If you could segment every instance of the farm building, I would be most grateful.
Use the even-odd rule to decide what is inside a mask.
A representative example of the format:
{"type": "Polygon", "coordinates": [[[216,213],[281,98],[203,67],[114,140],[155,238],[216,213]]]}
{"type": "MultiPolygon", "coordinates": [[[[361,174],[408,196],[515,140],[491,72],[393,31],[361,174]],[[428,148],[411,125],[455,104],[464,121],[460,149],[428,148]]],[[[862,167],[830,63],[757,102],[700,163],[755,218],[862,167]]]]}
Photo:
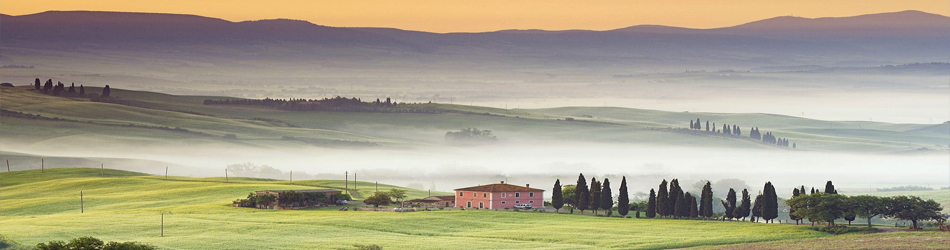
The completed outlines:
{"type": "Polygon", "coordinates": [[[269,190],[257,191],[255,192],[257,196],[269,195],[274,195],[277,199],[269,204],[263,204],[262,206],[269,209],[277,209],[281,210],[288,209],[295,209],[336,204],[338,200],[337,196],[343,192],[339,190],[327,189],[309,189],[305,190],[269,190]]]}
{"type": "Polygon", "coordinates": [[[533,207],[539,208],[543,207],[543,189],[530,188],[530,185],[520,186],[507,184],[503,181],[498,184],[493,184],[455,189],[455,207],[466,208],[495,209],[513,208],[517,205],[525,203],[529,204],[533,207]]]}
{"type": "Polygon", "coordinates": [[[455,207],[455,197],[451,195],[447,196],[430,196],[425,198],[419,199],[410,200],[407,202],[411,205],[417,205],[425,207],[455,207]]]}

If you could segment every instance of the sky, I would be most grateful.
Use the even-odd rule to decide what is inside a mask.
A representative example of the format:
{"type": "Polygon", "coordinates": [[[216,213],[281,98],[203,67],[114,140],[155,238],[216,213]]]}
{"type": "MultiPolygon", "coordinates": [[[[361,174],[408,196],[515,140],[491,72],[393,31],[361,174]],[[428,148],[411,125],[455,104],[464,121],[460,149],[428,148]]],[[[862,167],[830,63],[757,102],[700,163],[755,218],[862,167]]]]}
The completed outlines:
{"type": "Polygon", "coordinates": [[[303,20],[322,25],[342,27],[386,27],[435,32],[478,32],[511,29],[534,29],[557,30],[573,29],[606,30],[642,24],[664,25],[695,28],[708,28],[725,27],[778,16],[823,17],[838,17],[908,10],[917,10],[950,16],[950,1],[940,0],[795,0],[715,0],[608,0],[586,1],[551,0],[493,0],[471,1],[439,0],[370,0],[354,1],[324,0],[236,0],[224,1],[202,0],[92,0],[86,1],[64,0],[4,0],[0,6],[0,13],[11,15],[31,14],[51,10],[82,10],[192,14],[238,21],[282,18],[303,20]]]}

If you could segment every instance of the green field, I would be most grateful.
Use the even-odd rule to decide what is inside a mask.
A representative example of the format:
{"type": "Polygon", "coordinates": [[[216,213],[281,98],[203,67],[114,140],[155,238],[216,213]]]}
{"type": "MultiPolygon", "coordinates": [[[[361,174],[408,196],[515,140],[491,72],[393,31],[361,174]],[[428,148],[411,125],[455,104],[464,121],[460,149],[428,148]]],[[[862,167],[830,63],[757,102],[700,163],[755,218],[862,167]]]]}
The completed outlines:
{"type": "MultiPolygon", "coordinates": [[[[747,135],[749,126],[758,126],[763,132],[770,131],[797,144],[799,150],[837,152],[907,153],[912,152],[946,153],[949,136],[946,129],[950,125],[896,124],[873,122],[835,122],[766,114],[687,113],[619,108],[574,107],[530,110],[506,109],[444,104],[406,104],[413,107],[440,111],[440,114],[359,113],[333,112],[291,112],[248,106],[202,105],[204,99],[223,99],[227,97],[179,96],[148,92],[113,89],[113,95],[129,102],[131,106],[92,102],[79,98],[64,98],[42,95],[30,90],[3,88],[0,92],[0,104],[5,110],[25,113],[59,120],[5,117],[0,127],[5,139],[34,148],[73,145],[105,144],[119,146],[149,145],[160,146],[207,145],[237,147],[295,147],[311,145],[336,148],[339,142],[362,142],[390,148],[428,148],[442,144],[445,132],[470,127],[492,130],[502,143],[513,141],[564,141],[610,143],[644,143],[679,146],[780,149],[741,137],[731,137],[679,129],[687,126],[690,119],[740,125],[747,135]],[[281,139],[286,137],[305,138],[303,141],[281,139]],[[238,137],[234,139],[223,138],[229,134],[238,137]],[[188,132],[173,131],[180,127],[188,132]]],[[[89,87],[88,92],[97,93],[100,89],[89,87]]]]}
{"type": "MultiPolygon", "coordinates": [[[[317,210],[262,210],[229,206],[232,200],[242,198],[251,191],[266,189],[304,189],[314,187],[339,187],[340,182],[312,181],[290,184],[283,181],[241,178],[232,178],[229,184],[218,178],[197,178],[175,177],[165,180],[160,176],[113,170],[72,168],[47,170],[44,174],[35,170],[0,173],[0,235],[21,245],[30,245],[51,240],[65,240],[81,236],[94,236],[107,241],[136,241],[173,249],[257,249],[268,248],[291,249],[349,249],[354,244],[377,244],[387,249],[443,249],[465,248],[494,249],[593,249],[616,248],[655,249],[822,237],[829,235],[802,227],[731,222],[644,219],[625,219],[549,213],[499,211],[427,211],[400,213],[389,212],[317,210]],[[84,194],[85,212],[79,213],[79,190],[84,194]],[[165,237],[160,237],[161,213],[165,213],[165,237]]],[[[409,197],[425,196],[423,191],[411,190],[409,197]]]]}
{"type": "Polygon", "coordinates": [[[799,240],[784,240],[772,242],[749,243],[719,246],[709,246],[690,248],[687,249],[733,249],[737,250],[744,249],[780,249],[784,250],[789,249],[800,249],[804,250],[809,249],[946,249],[950,243],[950,236],[945,232],[897,232],[899,233],[876,234],[858,234],[835,237],[831,237],[799,240]]]}

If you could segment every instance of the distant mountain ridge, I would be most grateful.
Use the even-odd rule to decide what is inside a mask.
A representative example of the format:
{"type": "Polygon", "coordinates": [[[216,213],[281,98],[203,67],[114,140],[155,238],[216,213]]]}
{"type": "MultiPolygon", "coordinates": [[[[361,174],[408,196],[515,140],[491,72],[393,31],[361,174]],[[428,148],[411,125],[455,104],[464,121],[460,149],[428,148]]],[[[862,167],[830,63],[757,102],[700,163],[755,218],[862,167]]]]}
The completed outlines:
{"type": "Polygon", "coordinates": [[[345,61],[364,56],[424,56],[436,61],[448,59],[488,62],[507,60],[514,56],[540,63],[574,64],[578,62],[588,62],[593,66],[613,64],[726,65],[750,66],[830,63],[836,61],[884,61],[898,63],[945,61],[950,57],[950,17],[917,11],[907,11],[835,18],[776,17],[735,26],[711,29],[694,29],[655,25],[641,25],[605,31],[577,30],[552,31],[538,30],[506,30],[476,33],[436,33],[388,28],[351,28],[323,26],[299,20],[277,19],[235,22],[196,15],[83,11],[50,11],[18,16],[0,15],[0,46],[75,52],[108,50],[157,51],[189,55],[204,54],[227,58],[251,55],[275,58],[312,58],[318,56],[326,60],[345,61]],[[243,52],[222,51],[227,48],[243,52]]]}

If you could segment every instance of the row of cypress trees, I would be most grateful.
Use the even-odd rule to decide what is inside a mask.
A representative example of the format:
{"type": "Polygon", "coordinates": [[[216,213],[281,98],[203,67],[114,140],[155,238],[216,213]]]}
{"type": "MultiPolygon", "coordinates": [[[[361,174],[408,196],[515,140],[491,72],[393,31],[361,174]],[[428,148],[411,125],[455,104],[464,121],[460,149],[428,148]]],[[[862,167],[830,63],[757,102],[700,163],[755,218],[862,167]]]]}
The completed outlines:
{"type": "MultiPolygon", "coordinates": [[[[45,94],[48,94],[56,96],[72,96],[85,97],[86,94],[84,86],[81,84],[77,90],[74,82],[67,89],[62,82],[57,82],[57,84],[53,84],[52,79],[48,79],[45,84],[41,84],[41,80],[39,78],[35,78],[34,85],[35,90],[39,91],[45,94]]],[[[110,97],[111,91],[109,85],[106,85],[103,89],[103,91],[100,97],[110,97]]]]}
{"type": "MultiPolygon", "coordinates": [[[[647,218],[663,217],[670,218],[700,218],[709,219],[714,216],[712,203],[714,196],[710,182],[706,182],[698,198],[689,192],[684,192],[676,178],[669,182],[664,179],[659,186],[659,192],[651,188],[647,202],[646,213],[647,218]]],[[[725,200],[721,202],[726,211],[721,219],[740,219],[744,221],[746,217],[751,217],[750,221],[756,221],[759,217],[769,222],[778,217],[778,198],[772,183],[767,181],[761,193],[757,195],[754,203],[748,190],[743,188],[741,199],[737,197],[736,190],[730,189],[725,200]]],[[[605,178],[603,182],[599,182],[596,178],[591,178],[589,186],[587,180],[581,172],[578,177],[573,195],[567,203],[582,211],[592,209],[595,215],[599,209],[605,210],[608,217],[612,214],[613,202],[609,179],[605,178]]],[[[625,177],[623,177],[617,200],[617,211],[622,217],[626,217],[630,210],[629,194],[625,177]]],[[[554,184],[552,199],[552,206],[559,211],[566,203],[562,191],[562,186],[559,179],[554,184]]],[[[639,217],[639,207],[636,215],[639,217]]]]}
{"type": "MultiPolygon", "coordinates": [[[[761,133],[757,127],[752,127],[749,136],[751,139],[760,140],[764,143],[772,144],[784,147],[788,147],[791,146],[796,147],[795,143],[790,143],[787,138],[779,138],[774,136],[771,132],[761,133]]],[[[721,133],[729,135],[740,136],[742,135],[741,128],[737,125],[733,125],[731,126],[724,124],[720,130],[717,130],[714,122],[710,127],[710,123],[707,119],[705,126],[705,132],[721,133]]],[[[703,126],[699,118],[694,121],[690,119],[690,129],[697,130],[702,130],[703,126]]]]}

